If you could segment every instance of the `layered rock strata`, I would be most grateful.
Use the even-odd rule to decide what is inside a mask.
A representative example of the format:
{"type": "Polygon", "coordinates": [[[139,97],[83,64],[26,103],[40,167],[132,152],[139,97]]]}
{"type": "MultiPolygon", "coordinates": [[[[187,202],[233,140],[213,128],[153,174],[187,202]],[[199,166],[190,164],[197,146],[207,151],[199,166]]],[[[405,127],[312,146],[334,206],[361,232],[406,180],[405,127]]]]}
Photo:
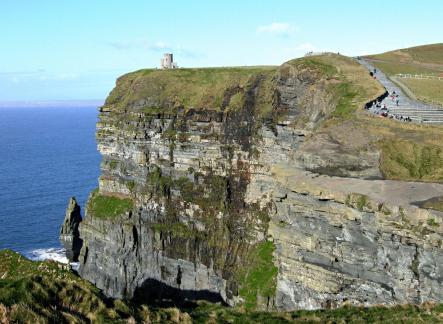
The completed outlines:
{"type": "MultiPolygon", "coordinates": [[[[362,305],[420,302],[443,299],[442,276],[443,251],[441,216],[414,207],[391,205],[375,197],[322,186],[314,181],[315,176],[297,177],[306,166],[309,157],[300,153],[318,124],[329,117],[338,102],[329,90],[339,81],[325,76],[312,66],[285,64],[278,68],[258,70],[215,70],[139,71],[122,77],[101,110],[97,131],[98,147],[103,157],[98,191],[91,194],[80,231],[84,243],[80,255],[80,275],[92,282],[109,296],[145,299],[205,299],[233,305],[243,303],[248,307],[284,310],[303,308],[335,307],[347,303],[362,305]]],[[[365,152],[358,152],[342,168],[341,174],[364,178],[378,175],[378,150],[372,148],[365,152]]],[[[335,152],[330,170],[344,158],[335,152]]]]}

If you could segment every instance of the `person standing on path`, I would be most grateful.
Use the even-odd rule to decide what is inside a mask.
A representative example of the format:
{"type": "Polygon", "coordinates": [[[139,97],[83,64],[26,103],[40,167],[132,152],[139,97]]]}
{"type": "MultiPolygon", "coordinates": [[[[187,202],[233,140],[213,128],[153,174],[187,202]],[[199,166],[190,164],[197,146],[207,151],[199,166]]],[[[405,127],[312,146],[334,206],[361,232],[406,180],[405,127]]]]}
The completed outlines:
{"type": "Polygon", "coordinates": [[[399,106],[399,100],[397,96],[396,102],[396,106],[399,106]]]}

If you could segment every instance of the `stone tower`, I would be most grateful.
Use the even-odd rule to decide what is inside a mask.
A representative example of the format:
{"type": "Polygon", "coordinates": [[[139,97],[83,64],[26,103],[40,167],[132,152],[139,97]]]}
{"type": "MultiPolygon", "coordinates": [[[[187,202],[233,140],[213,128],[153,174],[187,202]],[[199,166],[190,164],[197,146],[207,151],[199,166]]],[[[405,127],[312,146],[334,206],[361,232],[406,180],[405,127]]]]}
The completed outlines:
{"type": "Polygon", "coordinates": [[[177,68],[177,64],[173,62],[173,54],[171,53],[165,53],[163,56],[163,57],[160,62],[160,68],[165,69],[177,68]]]}

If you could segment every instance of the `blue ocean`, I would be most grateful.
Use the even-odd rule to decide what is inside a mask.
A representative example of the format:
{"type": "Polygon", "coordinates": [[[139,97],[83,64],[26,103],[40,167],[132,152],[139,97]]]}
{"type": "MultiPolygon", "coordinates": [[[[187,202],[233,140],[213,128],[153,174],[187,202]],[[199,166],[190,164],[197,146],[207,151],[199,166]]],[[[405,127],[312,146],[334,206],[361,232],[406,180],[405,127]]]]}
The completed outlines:
{"type": "Polygon", "coordinates": [[[89,192],[98,186],[100,156],[96,149],[95,134],[95,125],[98,113],[96,106],[80,107],[41,107],[0,107],[0,249],[8,248],[20,252],[33,259],[64,258],[58,238],[60,226],[63,221],[66,206],[70,197],[75,196],[82,207],[82,216],[89,192]]]}

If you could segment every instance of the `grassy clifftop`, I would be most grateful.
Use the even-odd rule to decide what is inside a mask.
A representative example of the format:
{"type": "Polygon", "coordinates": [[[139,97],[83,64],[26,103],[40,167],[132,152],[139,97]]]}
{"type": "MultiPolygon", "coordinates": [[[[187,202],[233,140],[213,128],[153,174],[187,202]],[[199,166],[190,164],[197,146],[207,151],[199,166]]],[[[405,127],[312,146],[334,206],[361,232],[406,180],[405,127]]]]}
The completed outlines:
{"type": "Polygon", "coordinates": [[[0,254],[0,323],[14,322],[23,323],[167,323],[255,323],[259,322],[276,323],[319,322],[345,322],[356,323],[380,321],[392,321],[396,322],[407,321],[416,323],[437,322],[443,320],[443,305],[427,304],[421,307],[409,306],[400,306],[391,308],[381,307],[364,308],[356,307],[346,307],[334,310],[308,311],[300,311],[284,313],[247,311],[243,308],[227,308],[219,305],[199,304],[180,309],[175,307],[154,307],[146,305],[134,304],[128,301],[106,299],[97,288],[86,281],[81,279],[57,262],[33,262],[14,252],[4,249],[0,254]]]}
{"type": "Polygon", "coordinates": [[[259,83],[261,84],[259,96],[263,98],[260,108],[265,110],[271,86],[264,87],[263,84],[271,84],[277,72],[277,67],[264,66],[261,67],[192,68],[165,70],[158,70],[154,69],[142,70],[127,74],[119,78],[116,86],[107,99],[105,105],[116,109],[126,107],[133,107],[155,112],[177,108],[190,109],[202,109],[219,111],[223,109],[238,109],[244,99],[245,92],[259,83]]]}

